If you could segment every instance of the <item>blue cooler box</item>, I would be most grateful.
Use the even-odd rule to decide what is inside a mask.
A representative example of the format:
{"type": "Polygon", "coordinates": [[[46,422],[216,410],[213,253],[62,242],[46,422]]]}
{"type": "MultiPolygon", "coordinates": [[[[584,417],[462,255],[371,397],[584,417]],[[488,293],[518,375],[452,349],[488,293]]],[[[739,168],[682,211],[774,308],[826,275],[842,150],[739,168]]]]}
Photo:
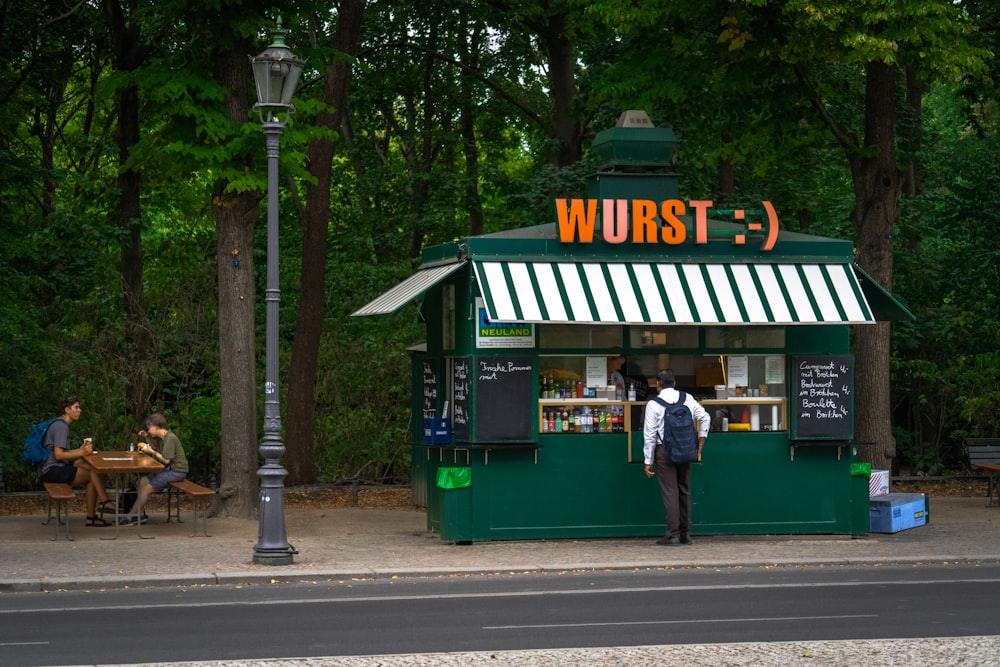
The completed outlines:
{"type": "Polygon", "coordinates": [[[424,440],[426,444],[449,444],[451,441],[451,420],[447,418],[424,418],[424,440]]]}
{"type": "Polygon", "coordinates": [[[877,533],[893,533],[927,524],[929,516],[929,505],[927,497],[923,494],[917,493],[891,493],[870,498],[870,532],[877,533]]]}

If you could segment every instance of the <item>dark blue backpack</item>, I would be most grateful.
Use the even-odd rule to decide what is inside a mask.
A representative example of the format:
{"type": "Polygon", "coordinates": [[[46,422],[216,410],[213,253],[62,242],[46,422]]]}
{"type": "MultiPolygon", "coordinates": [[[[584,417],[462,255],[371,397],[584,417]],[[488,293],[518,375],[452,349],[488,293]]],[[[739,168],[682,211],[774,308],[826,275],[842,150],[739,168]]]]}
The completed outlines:
{"type": "Polygon", "coordinates": [[[691,410],[685,405],[687,395],[681,390],[678,401],[672,404],[668,403],[657,396],[652,399],[662,405],[665,409],[661,439],[669,460],[674,463],[690,463],[698,460],[698,433],[691,410]]]}
{"type": "Polygon", "coordinates": [[[48,460],[49,451],[44,444],[44,439],[49,426],[58,418],[54,418],[49,420],[33,425],[25,441],[22,456],[22,460],[26,463],[37,469],[48,460]]]}

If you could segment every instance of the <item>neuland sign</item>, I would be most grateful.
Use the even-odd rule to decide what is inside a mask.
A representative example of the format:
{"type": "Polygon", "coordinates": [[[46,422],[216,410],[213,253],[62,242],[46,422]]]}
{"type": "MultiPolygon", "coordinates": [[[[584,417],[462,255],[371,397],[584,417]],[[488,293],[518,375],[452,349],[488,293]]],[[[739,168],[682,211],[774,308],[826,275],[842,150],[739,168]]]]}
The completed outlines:
{"type": "MultiPolygon", "coordinates": [[[[680,200],[655,201],[635,199],[555,199],[556,203],[560,242],[566,243],[590,243],[594,242],[597,212],[601,210],[601,233],[605,242],[613,244],[638,243],[678,245],[688,241],[688,231],[680,216],[691,214],[694,218],[693,243],[708,244],[708,213],[714,202],[707,200],[692,200],[686,204],[680,200]]],[[[746,234],[731,234],[733,244],[744,245],[748,236],[762,237],[761,250],[772,250],[778,235],[778,220],[775,210],[769,201],[762,203],[766,216],[763,222],[749,221],[743,209],[732,211],[735,221],[746,221],[746,234]]]]}

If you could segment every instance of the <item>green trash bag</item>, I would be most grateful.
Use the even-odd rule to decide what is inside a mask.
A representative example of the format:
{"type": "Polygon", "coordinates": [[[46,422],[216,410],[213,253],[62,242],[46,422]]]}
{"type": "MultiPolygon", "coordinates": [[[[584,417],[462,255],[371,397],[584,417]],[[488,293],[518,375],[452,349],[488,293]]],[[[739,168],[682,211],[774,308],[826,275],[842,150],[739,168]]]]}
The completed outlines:
{"type": "Polygon", "coordinates": [[[851,476],[860,476],[871,477],[871,464],[866,462],[851,462],[851,476]]]}
{"type": "Polygon", "coordinates": [[[443,467],[438,469],[437,474],[437,487],[445,489],[456,489],[465,488],[471,486],[471,467],[443,467]]]}

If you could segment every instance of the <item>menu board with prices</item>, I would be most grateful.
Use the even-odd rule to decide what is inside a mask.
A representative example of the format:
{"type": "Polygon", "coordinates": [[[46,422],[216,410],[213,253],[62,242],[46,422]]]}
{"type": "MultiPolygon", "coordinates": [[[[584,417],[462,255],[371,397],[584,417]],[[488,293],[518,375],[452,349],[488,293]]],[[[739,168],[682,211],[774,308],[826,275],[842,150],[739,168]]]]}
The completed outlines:
{"type": "Polygon", "coordinates": [[[793,356],[792,381],[790,401],[791,417],[791,437],[792,441],[813,440],[848,441],[854,437],[854,358],[848,355],[793,356]]]}

